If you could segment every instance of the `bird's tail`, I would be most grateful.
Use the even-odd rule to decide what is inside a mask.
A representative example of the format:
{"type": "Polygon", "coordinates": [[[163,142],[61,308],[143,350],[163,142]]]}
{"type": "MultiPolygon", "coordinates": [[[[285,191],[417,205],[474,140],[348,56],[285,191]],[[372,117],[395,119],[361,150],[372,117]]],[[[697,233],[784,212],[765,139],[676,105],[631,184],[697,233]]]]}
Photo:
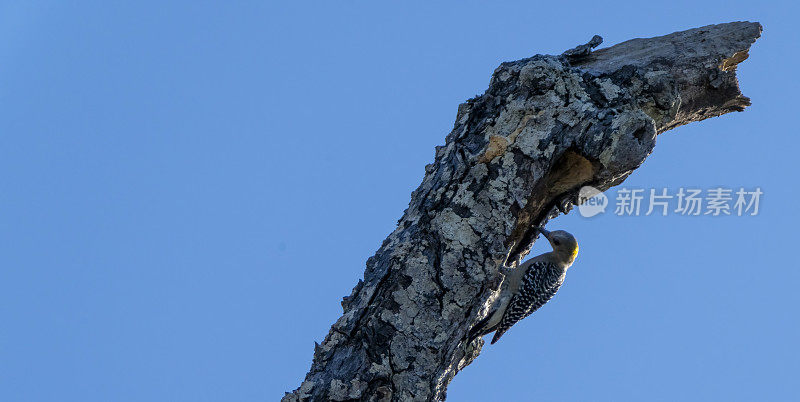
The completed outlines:
{"type": "Polygon", "coordinates": [[[492,339],[490,344],[495,344],[502,336],[505,332],[505,330],[500,330],[496,331],[492,339]]]}
{"type": "Polygon", "coordinates": [[[469,341],[470,343],[477,338],[490,333],[496,329],[496,325],[491,327],[486,327],[493,314],[489,313],[484,319],[480,321],[470,330],[469,335],[469,341]]]}

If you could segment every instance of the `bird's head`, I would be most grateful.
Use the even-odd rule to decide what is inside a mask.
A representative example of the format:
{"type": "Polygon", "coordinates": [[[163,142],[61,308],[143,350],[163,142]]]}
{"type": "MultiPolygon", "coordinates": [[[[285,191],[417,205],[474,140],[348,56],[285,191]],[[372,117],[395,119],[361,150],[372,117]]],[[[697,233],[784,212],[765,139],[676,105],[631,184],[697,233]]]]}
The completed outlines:
{"type": "Polygon", "coordinates": [[[550,243],[554,251],[553,251],[557,258],[568,265],[572,264],[576,257],[579,249],[577,241],[571,234],[565,231],[561,230],[551,232],[543,229],[539,230],[550,243]]]}

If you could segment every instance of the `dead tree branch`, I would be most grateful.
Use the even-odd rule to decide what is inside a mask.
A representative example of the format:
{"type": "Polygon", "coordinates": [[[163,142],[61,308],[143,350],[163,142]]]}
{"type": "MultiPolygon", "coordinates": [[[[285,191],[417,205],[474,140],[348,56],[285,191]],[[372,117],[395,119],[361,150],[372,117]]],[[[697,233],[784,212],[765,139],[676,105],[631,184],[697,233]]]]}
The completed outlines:
{"type": "Polygon", "coordinates": [[[501,64],[493,74],[487,92],[460,105],[453,130],[447,135],[445,145],[436,148],[435,161],[425,167],[426,174],[398,225],[367,264],[364,278],[342,302],[344,312],[320,345],[315,348],[311,369],[299,388],[283,397],[285,401],[310,400],[444,400],[447,386],[455,374],[478,356],[483,340],[467,344],[465,338],[471,327],[487,312],[501,279],[497,269],[504,264],[515,265],[529,252],[538,227],[572,206],[578,189],[587,184],[603,190],[621,183],[652,153],[658,134],[681,125],[743,109],[751,103],[739,91],[735,67],[748,57],[748,49],[762,32],[759,23],[736,22],[702,27],[655,38],[635,39],[608,48],[592,51],[603,40],[598,37],[559,56],[541,55],[501,64]]]}

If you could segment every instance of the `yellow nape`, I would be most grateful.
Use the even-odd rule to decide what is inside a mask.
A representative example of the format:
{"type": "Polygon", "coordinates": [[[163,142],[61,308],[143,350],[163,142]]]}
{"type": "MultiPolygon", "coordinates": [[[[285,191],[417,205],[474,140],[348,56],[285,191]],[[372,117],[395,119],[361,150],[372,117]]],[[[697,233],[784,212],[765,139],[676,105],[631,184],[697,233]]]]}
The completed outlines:
{"type": "Polygon", "coordinates": [[[578,245],[576,245],[571,254],[571,258],[574,259],[575,259],[578,253],[579,249],[578,245]]]}

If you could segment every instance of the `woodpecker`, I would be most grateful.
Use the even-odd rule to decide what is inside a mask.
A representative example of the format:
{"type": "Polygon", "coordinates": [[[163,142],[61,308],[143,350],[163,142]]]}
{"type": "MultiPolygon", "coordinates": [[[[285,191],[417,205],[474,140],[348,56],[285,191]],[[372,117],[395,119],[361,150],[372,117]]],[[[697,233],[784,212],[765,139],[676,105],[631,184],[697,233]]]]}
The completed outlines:
{"type": "Polygon", "coordinates": [[[502,267],[501,271],[505,278],[501,287],[501,293],[494,310],[470,331],[470,340],[495,331],[491,344],[496,343],[508,329],[517,322],[533,313],[550,300],[556,293],[563,283],[567,269],[573,264],[578,252],[578,245],[576,240],[570,233],[561,230],[550,232],[540,228],[540,232],[550,243],[554,250],[535,257],[527,261],[517,268],[513,269],[502,267]]]}

